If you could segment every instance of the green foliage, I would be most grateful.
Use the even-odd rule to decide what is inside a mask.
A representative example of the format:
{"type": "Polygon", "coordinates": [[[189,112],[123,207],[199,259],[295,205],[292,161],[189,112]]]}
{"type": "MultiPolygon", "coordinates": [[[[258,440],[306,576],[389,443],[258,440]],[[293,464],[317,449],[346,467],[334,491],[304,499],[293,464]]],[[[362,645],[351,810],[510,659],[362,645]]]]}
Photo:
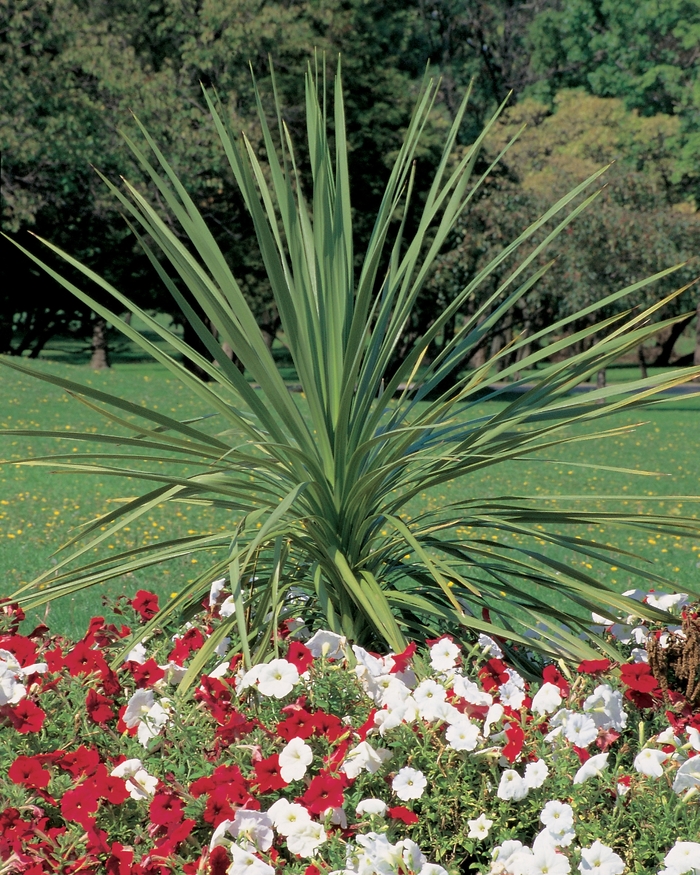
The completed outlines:
{"type": "MultiPolygon", "coordinates": [[[[537,497],[475,497],[408,520],[404,508],[421,491],[574,438],[566,433],[572,423],[596,424],[614,411],[636,408],[663,388],[694,378],[697,368],[632,384],[633,395],[613,386],[592,393],[584,403],[569,395],[570,388],[654,333],[647,323],[660,304],[626,321],[597,318],[597,312],[653,281],[642,280],[533,335],[535,340],[587,319],[585,329],[523,357],[521,367],[535,367],[557,351],[598,336],[564,364],[541,367],[536,384],[488,420],[454,421],[457,402],[473,402],[503,355],[441,391],[442,383],[547,270],[531,268],[544,246],[596,196],[572,206],[598,173],[563,197],[479,273],[437,318],[390,377],[386,369],[438,252],[480,186],[471,176],[486,129],[455,165],[450,161],[467,98],[448,133],[438,169],[410,230],[405,220],[411,201],[415,157],[438,88],[427,81],[389,179],[361,270],[356,274],[341,76],[334,81],[334,139],[329,141],[325,77],[306,76],[306,108],[311,188],[305,193],[288,130],[280,123],[276,145],[261,104],[258,112],[269,164],[264,171],[248,139],[235,137],[205,91],[222,145],[253,222],[290,351],[309,408],[306,416],[287,390],[240,287],[198,209],[151,136],[141,129],[155,163],[130,139],[129,144],[188,242],[186,246],[136,188],[126,182],[127,195],[109,185],[141,231],[139,237],[153,265],[218,364],[216,368],[99,276],[49,242],[48,247],[168,342],[167,353],[79,288],[45,265],[55,279],[162,363],[203,400],[221,423],[214,433],[205,421],[183,421],[45,373],[36,376],[72,391],[133,436],[83,435],[87,441],[113,445],[97,454],[36,462],[93,473],[126,475],[152,484],[152,489],[81,532],[82,545],[70,557],[12,595],[30,607],[167,559],[216,551],[214,560],[165,608],[165,615],[194,611],[211,580],[228,572],[234,589],[235,613],[224,628],[241,645],[247,663],[270,651],[272,632],[289,610],[289,593],[305,592],[314,621],[359,642],[402,650],[407,636],[435,635],[446,629],[489,631],[523,643],[526,628],[542,623],[544,652],[580,657],[594,652],[576,633],[586,631],[579,616],[553,608],[546,596],[523,591],[524,580],[566,595],[577,607],[605,614],[626,612],[627,601],[586,573],[561,565],[538,548],[542,540],[630,569],[615,550],[560,534],[558,529],[584,520],[621,522],[693,535],[698,529],[692,521],[577,510],[548,511],[537,497]],[[95,561],[72,573],[64,566],[161,504],[195,500],[229,511],[234,518],[224,534],[203,533],[95,561]],[[558,224],[474,313],[426,368],[416,392],[408,389],[433,340],[503,261],[549,222],[558,224]],[[524,546],[495,553],[454,531],[465,524],[483,530],[519,532],[529,540],[524,546]],[[222,351],[180,289],[185,287],[261,388],[255,390],[222,351]],[[177,477],[138,464],[178,459],[200,470],[177,477]],[[177,351],[210,375],[211,387],[194,377],[173,357],[177,351]],[[121,413],[137,414],[145,425],[128,423],[121,413]],[[391,223],[400,204],[404,217],[395,231],[391,223]],[[162,262],[145,239],[156,242],[162,262]],[[418,408],[435,391],[435,401],[418,408]]],[[[201,665],[196,660],[182,684],[188,686],[201,665]]],[[[530,338],[513,342],[513,350],[532,342],[530,338]]],[[[4,363],[22,372],[31,372],[8,359],[4,363]]]]}

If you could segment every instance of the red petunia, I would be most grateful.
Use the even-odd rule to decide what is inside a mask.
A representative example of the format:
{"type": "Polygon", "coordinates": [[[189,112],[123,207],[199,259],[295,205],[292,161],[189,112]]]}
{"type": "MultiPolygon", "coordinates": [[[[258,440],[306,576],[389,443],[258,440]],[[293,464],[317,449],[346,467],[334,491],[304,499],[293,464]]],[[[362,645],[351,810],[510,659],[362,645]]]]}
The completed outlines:
{"type": "Polygon", "coordinates": [[[226,875],[231,864],[230,856],[226,848],[222,846],[217,846],[213,848],[209,857],[209,875],[226,875]]]}
{"type": "Polygon", "coordinates": [[[507,672],[507,665],[502,661],[493,657],[480,669],[478,673],[483,688],[487,693],[504,684],[509,680],[509,676],[507,672]]]}
{"type": "Polygon", "coordinates": [[[116,715],[111,706],[114,704],[113,700],[98,693],[93,689],[90,689],[86,698],[86,708],[89,718],[94,722],[98,724],[103,724],[110,720],[114,719],[116,715]]]}
{"type": "Polygon", "coordinates": [[[132,865],[134,854],[133,849],[129,847],[125,847],[120,843],[114,842],[111,847],[111,854],[108,858],[105,865],[106,875],[129,875],[133,872],[132,865]]]}
{"type": "Polygon", "coordinates": [[[501,751],[502,755],[512,764],[520,754],[523,747],[525,736],[523,729],[516,723],[511,723],[505,731],[508,741],[501,751]]]}
{"type": "Polygon", "coordinates": [[[0,648],[11,652],[23,668],[36,663],[36,646],[32,640],[22,635],[20,634],[0,634],[0,648]]]}
{"type": "Polygon", "coordinates": [[[31,701],[25,698],[16,705],[3,711],[10,720],[17,731],[21,734],[26,734],[40,731],[46,718],[46,714],[41,708],[31,701]]]}
{"type": "Polygon", "coordinates": [[[277,754],[273,755],[254,764],[258,793],[265,793],[285,787],[287,783],[281,778],[279,763],[279,758],[277,754]]]}
{"type": "Polygon", "coordinates": [[[149,807],[149,814],[152,823],[159,825],[166,825],[179,824],[182,820],[184,807],[181,799],[174,794],[169,792],[158,792],[153,798],[149,807]]]}
{"type": "Polygon", "coordinates": [[[103,656],[99,651],[91,649],[83,640],[76,643],[69,653],[65,655],[63,660],[65,668],[68,668],[70,675],[74,677],[84,675],[106,672],[108,667],[103,656]]]}
{"type": "Polygon", "coordinates": [[[100,759],[98,751],[93,748],[88,749],[83,744],[79,748],[72,752],[63,754],[58,761],[58,765],[64,770],[69,772],[73,777],[90,776],[95,774],[100,764],[100,759]]]}
{"type": "Polygon", "coordinates": [[[87,828],[93,824],[92,814],[97,811],[99,804],[99,797],[93,783],[89,781],[79,785],[75,788],[64,793],[61,802],[61,811],[65,819],[74,821],[87,828]]]}
{"type": "Polygon", "coordinates": [[[50,775],[48,771],[43,768],[39,760],[35,757],[20,755],[15,760],[8,770],[8,776],[13,783],[27,787],[29,789],[39,789],[47,787],[50,780],[50,775]]]}
{"type": "Polygon", "coordinates": [[[568,697],[570,690],[569,684],[559,670],[555,666],[550,664],[543,669],[543,680],[558,687],[563,697],[568,697]]]}
{"type": "Polygon", "coordinates": [[[46,651],[43,656],[44,660],[47,665],[48,671],[52,673],[58,673],[63,669],[64,665],[63,653],[58,646],[53,649],[46,651]]]}
{"type": "Polygon", "coordinates": [[[629,689],[644,693],[652,693],[657,689],[658,685],[647,663],[623,664],[620,669],[621,679],[629,689]]]}
{"type": "Polygon", "coordinates": [[[126,663],[126,666],[131,673],[137,687],[142,688],[151,687],[165,676],[165,672],[152,657],[143,663],[131,662],[126,663]]]}
{"type": "Polygon", "coordinates": [[[208,796],[207,802],[202,816],[205,821],[209,823],[215,828],[223,821],[228,819],[233,820],[235,815],[235,811],[229,801],[225,786],[218,786],[208,796]]]}
{"type": "Polygon", "coordinates": [[[404,806],[395,806],[397,807],[388,808],[387,813],[390,818],[402,821],[404,823],[409,825],[417,823],[419,819],[417,814],[404,806]]]}
{"type": "Polygon", "coordinates": [[[337,715],[328,714],[321,710],[313,714],[314,735],[325,736],[328,741],[334,742],[349,731],[347,727],[337,715]]]}
{"type": "Polygon", "coordinates": [[[138,590],[135,597],[130,602],[133,609],[141,616],[142,620],[147,621],[157,614],[159,610],[158,597],[154,593],[144,590],[138,590]]]}
{"type": "Polygon", "coordinates": [[[296,737],[303,739],[307,739],[313,735],[315,728],[313,715],[302,707],[293,711],[291,715],[285,720],[277,724],[276,729],[277,733],[284,739],[288,741],[296,737]]]}
{"type": "Polygon", "coordinates": [[[176,640],[175,645],[169,655],[168,659],[175,662],[179,665],[183,665],[188,658],[191,652],[200,650],[204,643],[204,638],[199,629],[192,627],[186,631],[184,635],[176,640]]]}
{"type": "Polygon", "coordinates": [[[411,659],[416,652],[417,646],[415,642],[411,642],[402,653],[392,655],[393,664],[390,673],[403,673],[408,667],[411,659]]]}
{"type": "Polygon", "coordinates": [[[343,793],[345,782],[338,778],[334,778],[326,774],[319,774],[312,779],[306,791],[301,798],[309,813],[319,815],[327,809],[343,806],[344,797],[343,793]]]}
{"type": "Polygon", "coordinates": [[[302,643],[294,640],[289,647],[286,659],[298,669],[299,673],[303,673],[313,664],[314,658],[308,647],[302,643]]]}
{"type": "Polygon", "coordinates": [[[578,665],[577,672],[593,675],[601,674],[608,671],[612,664],[611,660],[603,658],[605,659],[589,660],[584,660],[578,665]]]}

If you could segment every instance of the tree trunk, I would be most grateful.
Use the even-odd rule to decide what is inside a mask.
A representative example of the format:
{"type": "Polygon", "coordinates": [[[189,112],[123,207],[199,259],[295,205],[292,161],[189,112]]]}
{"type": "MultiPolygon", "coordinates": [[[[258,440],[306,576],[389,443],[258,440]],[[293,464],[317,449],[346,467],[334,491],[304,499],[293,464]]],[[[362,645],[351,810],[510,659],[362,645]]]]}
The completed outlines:
{"type": "Polygon", "coordinates": [[[665,367],[669,365],[675,344],[678,339],[693,317],[690,316],[671,326],[669,335],[660,345],[658,353],[653,362],[653,367],[665,367]]]}
{"type": "Polygon", "coordinates": [[[596,385],[597,389],[601,389],[606,387],[606,370],[601,368],[597,373],[596,385]]]}
{"type": "Polygon", "coordinates": [[[97,318],[93,323],[93,329],[91,345],[92,349],[92,355],[90,363],[90,367],[94,370],[99,370],[106,369],[110,367],[108,352],[107,328],[105,320],[101,318],[97,318]]]}
{"type": "Polygon", "coordinates": [[[642,380],[648,378],[647,364],[643,345],[638,346],[638,359],[640,367],[641,375],[642,380]]]}

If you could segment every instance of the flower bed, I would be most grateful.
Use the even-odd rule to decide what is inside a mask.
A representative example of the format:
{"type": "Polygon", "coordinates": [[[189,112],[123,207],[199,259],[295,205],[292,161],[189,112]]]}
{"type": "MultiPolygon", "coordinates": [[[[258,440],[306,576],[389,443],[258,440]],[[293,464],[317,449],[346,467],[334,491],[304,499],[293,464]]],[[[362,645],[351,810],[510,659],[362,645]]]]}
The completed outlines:
{"type": "MultiPolygon", "coordinates": [[[[207,666],[194,696],[178,697],[175,688],[192,658],[221,621],[222,586],[217,581],[210,602],[188,628],[138,645],[116,671],[108,666],[128,631],[95,618],[81,642],[53,637],[45,626],[20,635],[21,612],[6,604],[0,631],[0,872],[55,873],[269,875],[279,871],[307,875],[338,871],[353,875],[444,875],[445,871],[521,875],[545,873],[700,873],[700,713],[695,696],[698,667],[687,644],[700,637],[700,621],[692,606],[683,606],[683,628],[649,630],[641,624],[608,629],[629,646],[631,662],[618,666],[603,658],[568,669],[563,665],[543,665],[541,681],[529,683],[505,661],[497,642],[483,636],[467,651],[447,637],[392,655],[371,654],[326,631],[309,635],[299,619],[281,628],[279,657],[245,671],[239,657],[226,654],[226,638],[218,648],[218,662],[207,666]]],[[[143,592],[119,609],[132,625],[157,613],[156,597],[143,592]]]]}

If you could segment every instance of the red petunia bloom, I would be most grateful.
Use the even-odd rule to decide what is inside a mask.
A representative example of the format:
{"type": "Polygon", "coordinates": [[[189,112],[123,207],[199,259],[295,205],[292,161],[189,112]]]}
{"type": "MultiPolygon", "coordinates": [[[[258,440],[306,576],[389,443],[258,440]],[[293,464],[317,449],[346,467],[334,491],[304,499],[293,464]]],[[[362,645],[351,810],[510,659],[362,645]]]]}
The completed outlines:
{"type": "Polygon", "coordinates": [[[294,664],[300,673],[305,672],[313,663],[314,659],[313,655],[307,646],[298,641],[294,641],[290,644],[286,658],[290,663],[294,664]]]}
{"type": "Polygon", "coordinates": [[[209,875],[226,875],[231,864],[231,859],[227,849],[222,846],[217,846],[213,848],[209,857],[209,875]]]}
{"type": "Polygon", "coordinates": [[[0,648],[11,652],[23,668],[36,663],[36,644],[30,639],[22,635],[5,633],[0,635],[0,648]]]}
{"type": "Polygon", "coordinates": [[[349,731],[347,727],[337,715],[328,714],[321,710],[314,712],[313,716],[314,734],[326,737],[329,742],[334,742],[349,731]]]}
{"type": "Polygon", "coordinates": [[[175,662],[179,665],[183,665],[188,658],[191,652],[200,650],[204,643],[204,638],[199,629],[194,627],[187,630],[184,635],[176,640],[175,645],[169,655],[168,659],[175,662]]]}
{"type": "Polygon", "coordinates": [[[592,675],[597,675],[606,672],[610,669],[612,662],[608,659],[602,658],[604,659],[590,660],[583,660],[579,665],[577,669],[578,672],[592,675]]]}
{"type": "Polygon", "coordinates": [[[202,815],[203,819],[215,828],[223,821],[228,819],[233,820],[235,815],[235,811],[229,801],[228,795],[224,786],[219,786],[209,793],[205,809],[202,815]]]}
{"type": "Polygon", "coordinates": [[[70,675],[74,677],[96,673],[102,673],[107,671],[108,667],[103,655],[99,651],[91,649],[83,640],[76,643],[69,653],[65,655],[63,660],[65,668],[68,668],[70,675]]]}
{"type": "Polygon", "coordinates": [[[404,806],[398,806],[387,809],[387,814],[393,819],[399,820],[408,825],[414,824],[418,822],[419,818],[417,814],[404,806]]]}
{"type": "Polygon", "coordinates": [[[126,847],[116,842],[111,845],[111,854],[108,858],[105,865],[106,875],[129,875],[133,872],[132,865],[134,853],[132,848],[126,847]]]}
{"type": "Polygon", "coordinates": [[[138,590],[134,599],[130,601],[132,607],[141,617],[143,621],[148,621],[159,612],[158,596],[153,593],[145,590],[138,590]]]}
{"type": "Polygon", "coordinates": [[[174,794],[169,792],[158,792],[153,798],[149,807],[149,814],[152,823],[159,825],[167,825],[178,824],[182,821],[184,808],[182,800],[174,794]]]}
{"type": "Polygon", "coordinates": [[[64,793],[61,802],[61,811],[65,819],[77,822],[87,829],[94,822],[91,816],[97,811],[99,804],[99,796],[93,783],[88,781],[64,793]]]}
{"type": "Polygon", "coordinates": [[[301,798],[304,805],[311,814],[319,815],[327,809],[343,806],[344,796],[343,791],[346,783],[338,778],[334,778],[327,774],[319,774],[312,779],[306,791],[301,798]]]}
{"type": "Polygon", "coordinates": [[[543,680],[558,687],[563,697],[568,697],[570,690],[569,684],[559,670],[555,666],[550,664],[543,671],[543,680]]]}
{"type": "Polygon", "coordinates": [[[503,756],[510,762],[513,763],[521,753],[524,743],[525,735],[521,726],[516,723],[511,723],[505,731],[508,741],[501,751],[503,756]]]}
{"type": "Polygon", "coordinates": [[[58,646],[44,653],[43,658],[47,665],[48,671],[52,673],[58,673],[63,669],[64,665],[63,653],[58,646]]]}
{"type": "Polygon", "coordinates": [[[638,692],[647,693],[652,693],[656,690],[658,686],[657,682],[652,673],[650,666],[646,663],[637,663],[633,664],[625,664],[620,667],[621,679],[627,687],[638,692]]]}
{"type": "Polygon", "coordinates": [[[165,676],[165,672],[152,657],[143,663],[131,662],[125,664],[134,679],[135,683],[138,688],[144,688],[151,687],[165,676]]]}
{"type": "Polygon", "coordinates": [[[257,721],[250,721],[246,719],[242,713],[232,709],[227,714],[223,714],[220,721],[220,725],[216,730],[216,737],[229,743],[236,742],[250,733],[257,724],[257,721]]]}
{"type": "Polygon", "coordinates": [[[279,763],[279,758],[277,754],[273,755],[254,764],[256,779],[257,789],[259,793],[265,793],[285,787],[287,783],[281,778],[279,763]]]}
{"type": "Polygon", "coordinates": [[[90,776],[95,774],[100,764],[100,759],[98,751],[93,748],[88,749],[83,744],[79,748],[72,752],[63,754],[58,761],[58,765],[64,770],[69,772],[73,777],[90,776]]]}
{"type": "Polygon", "coordinates": [[[36,757],[20,755],[15,760],[8,770],[8,776],[13,783],[27,787],[29,789],[41,789],[47,787],[50,780],[50,775],[48,771],[44,769],[36,757]]]}
{"type": "Polygon", "coordinates": [[[500,659],[492,658],[480,669],[478,673],[483,688],[487,693],[504,684],[509,680],[509,676],[507,672],[507,665],[500,659]]]}
{"type": "Polygon", "coordinates": [[[94,722],[98,724],[103,724],[110,720],[114,719],[116,715],[111,706],[114,704],[113,700],[98,693],[93,689],[90,689],[86,698],[86,708],[89,718],[94,722]]]}
{"type": "Polygon", "coordinates": [[[285,720],[277,724],[276,729],[277,733],[284,739],[289,741],[296,737],[307,739],[313,735],[315,728],[313,715],[302,707],[293,711],[291,715],[285,720]]]}
{"type": "Polygon", "coordinates": [[[417,646],[415,642],[411,642],[402,653],[392,655],[393,664],[390,673],[400,673],[405,671],[408,667],[411,659],[416,652],[417,646]]]}
{"type": "Polygon", "coordinates": [[[619,739],[620,733],[613,729],[609,729],[601,732],[595,742],[596,746],[602,751],[606,751],[613,743],[619,739]]]}
{"type": "Polygon", "coordinates": [[[21,734],[26,734],[40,731],[46,718],[45,712],[32,701],[25,698],[16,705],[2,710],[12,723],[15,729],[21,734]]]}

